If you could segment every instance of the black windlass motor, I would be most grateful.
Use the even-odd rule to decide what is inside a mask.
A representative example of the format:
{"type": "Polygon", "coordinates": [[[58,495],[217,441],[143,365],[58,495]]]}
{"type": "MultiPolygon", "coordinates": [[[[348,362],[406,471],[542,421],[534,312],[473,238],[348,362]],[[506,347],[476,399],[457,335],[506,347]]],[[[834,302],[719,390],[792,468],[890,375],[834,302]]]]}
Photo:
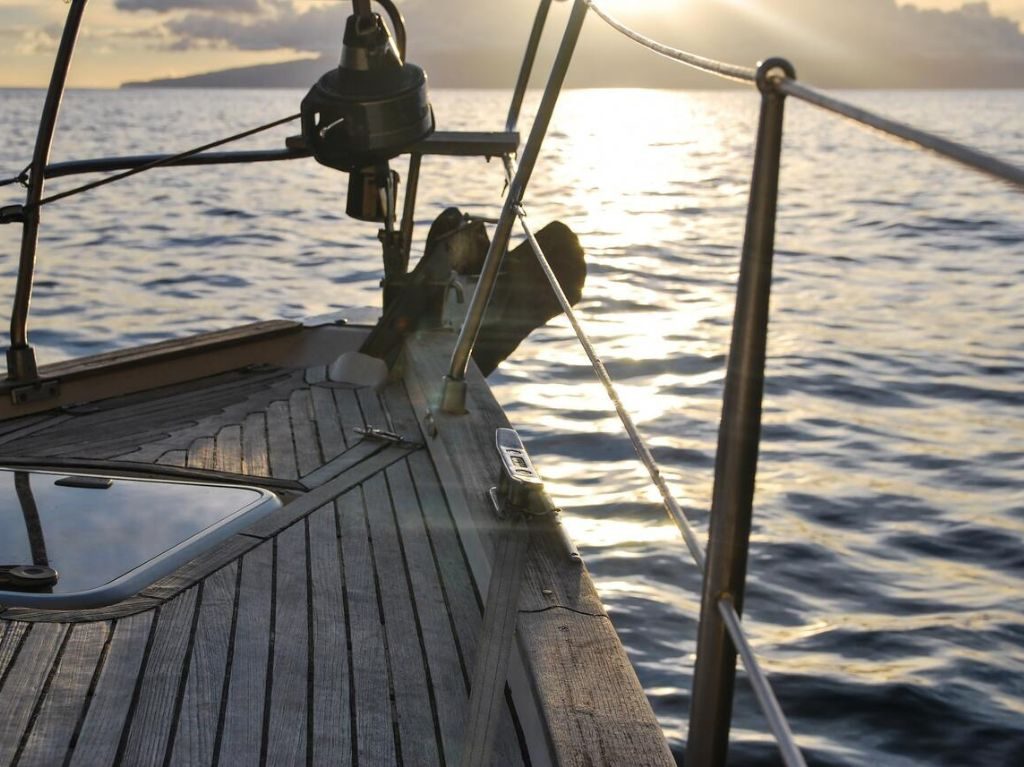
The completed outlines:
{"type": "MultiPolygon", "coordinates": [[[[378,14],[369,12],[369,1],[354,0],[355,13],[347,19],[340,63],[337,68],[324,74],[301,102],[302,133],[316,160],[324,165],[347,172],[381,165],[432,133],[434,129],[433,113],[427,97],[426,76],[420,67],[403,61],[404,51],[399,53],[388,29],[378,14]]],[[[404,40],[404,26],[400,15],[390,1],[381,2],[387,9],[400,40],[404,40]]]]}

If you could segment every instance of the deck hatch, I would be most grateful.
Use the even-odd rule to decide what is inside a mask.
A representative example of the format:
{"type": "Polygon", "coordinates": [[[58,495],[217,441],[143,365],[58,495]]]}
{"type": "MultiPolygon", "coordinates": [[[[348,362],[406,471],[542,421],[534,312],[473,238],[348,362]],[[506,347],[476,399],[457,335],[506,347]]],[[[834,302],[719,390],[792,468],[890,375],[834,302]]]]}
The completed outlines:
{"type": "Polygon", "coordinates": [[[273,493],[253,487],[187,481],[80,474],[75,476],[42,470],[0,468],[0,565],[52,568],[58,572],[57,583],[36,588],[10,588],[0,580],[0,603],[7,605],[65,608],[80,608],[109,604],[130,596],[235,532],[282,505],[273,493]]]}

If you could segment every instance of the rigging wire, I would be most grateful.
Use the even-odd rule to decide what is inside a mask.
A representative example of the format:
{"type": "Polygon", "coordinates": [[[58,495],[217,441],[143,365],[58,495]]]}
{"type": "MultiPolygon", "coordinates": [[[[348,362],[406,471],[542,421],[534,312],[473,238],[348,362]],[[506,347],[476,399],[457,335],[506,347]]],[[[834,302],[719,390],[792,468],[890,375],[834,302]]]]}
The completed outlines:
{"type": "Polygon", "coordinates": [[[297,113],[271,122],[185,151],[177,154],[160,158],[144,165],[43,198],[39,201],[38,207],[63,199],[118,181],[154,168],[187,158],[213,148],[242,139],[298,119],[301,115],[297,113]]]}
{"type": "Polygon", "coordinates": [[[526,214],[521,205],[516,205],[516,212],[521,225],[541,268],[570,323],[622,422],[637,453],[662,497],[665,508],[679,529],[690,552],[701,571],[705,570],[705,556],[704,551],[687,517],[673,496],[654,458],[627,411],[624,407],[612,380],[589,338],[581,326],[537,240],[526,222],[526,214]]]}
{"type": "Polygon", "coordinates": [[[16,183],[19,183],[23,186],[27,187],[28,183],[29,174],[32,166],[30,162],[18,175],[7,179],[0,180],[0,186],[4,186],[16,183]]]}
{"type": "Polygon", "coordinates": [[[661,43],[634,30],[620,22],[603,10],[595,0],[584,0],[585,4],[600,18],[613,28],[634,41],[658,54],[682,63],[696,69],[724,78],[747,83],[756,82],[756,69],[720,61],[684,51],[661,43]]]}

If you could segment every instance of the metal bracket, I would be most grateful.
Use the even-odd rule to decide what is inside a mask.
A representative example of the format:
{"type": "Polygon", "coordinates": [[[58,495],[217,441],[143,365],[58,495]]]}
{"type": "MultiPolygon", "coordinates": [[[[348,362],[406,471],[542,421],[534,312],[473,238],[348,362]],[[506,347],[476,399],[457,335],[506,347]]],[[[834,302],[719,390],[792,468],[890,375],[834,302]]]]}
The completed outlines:
{"type": "Polygon", "coordinates": [[[24,206],[20,203],[0,207],[0,224],[17,223],[24,223],[26,219],[24,206]]]}
{"type": "Polygon", "coordinates": [[[60,383],[58,379],[49,379],[18,386],[14,386],[8,389],[13,405],[24,405],[56,398],[60,395],[60,383]]]}
{"type": "Polygon", "coordinates": [[[33,590],[51,587],[57,583],[59,577],[58,572],[49,566],[41,565],[0,565],[0,588],[19,590],[33,590]]]}
{"type": "Polygon", "coordinates": [[[353,431],[367,439],[393,444],[405,447],[422,447],[422,443],[417,441],[408,439],[397,433],[387,430],[377,428],[369,425],[364,428],[359,426],[353,431]]]}

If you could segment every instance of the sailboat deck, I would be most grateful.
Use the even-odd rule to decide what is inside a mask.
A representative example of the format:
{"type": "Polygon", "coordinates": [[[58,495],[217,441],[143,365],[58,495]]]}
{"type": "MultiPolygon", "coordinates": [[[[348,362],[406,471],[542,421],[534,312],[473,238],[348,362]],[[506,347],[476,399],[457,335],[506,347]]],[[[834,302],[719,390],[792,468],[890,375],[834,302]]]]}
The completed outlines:
{"type": "MultiPolygon", "coordinates": [[[[0,451],[49,465],[106,462],[136,469],[142,464],[236,475],[296,497],[285,507],[121,605],[60,614],[14,607],[3,613],[0,629],[0,764],[36,765],[165,764],[441,764],[454,761],[462,740],[482,612],[481,601],[445,496],[402,383],[391,383],[382,393],[330,384],[322,366],[299,371],[256,366],[195,382],[7,422],[0,451]],[[353,430],[368,426],[398,431],[411,441],[400,445],[367,440],[353,430]]],[[[514,712],[509,708],[499,733],[496,764],[524,763],[514,712]]]]}
{"type": "MultiPolygon", "coordinates": [[[[400,376],[378,390],[329,381],[325,361],[358,343],[366,331],[290,327],[283,343],[264,344],[265,328],[257,325],[226,357],[209,348],[207,335],[137,351],[130,361],[99,356],[61,370],[63,406],[0,421],[0,466],[242,483],[275,491],[284,504],[120,603],[90,609],[62,610],[0,606],[0,765],[323,764],[378,765],[455,765],[469,738],[480,743],[481,723],[471,728],[470,689],[478,656],[492,657],[497,638],[484,632],[484,598],[492,581],[495,539],[503,533],[487,494],[499,471],[494,429],[509,425],[478,370],[469,368],[467,414],[451,415],[432,409],[455,336],[441,331],[419,333],[406,344],[400,376]],[[401,435],[401,440],[380,440],[359,432],[374,429],[401,435]],[[166,385],[134,392],[155,379],[166,385]],[[107,391],[107,398],[75,394],[107,391]]],[[[532,521],[512,644],[502,706],[485,719],[497,727],[493,765],[673,764],[666,741],[584,567],[569,555],[554,519],[532,521]]]]}

